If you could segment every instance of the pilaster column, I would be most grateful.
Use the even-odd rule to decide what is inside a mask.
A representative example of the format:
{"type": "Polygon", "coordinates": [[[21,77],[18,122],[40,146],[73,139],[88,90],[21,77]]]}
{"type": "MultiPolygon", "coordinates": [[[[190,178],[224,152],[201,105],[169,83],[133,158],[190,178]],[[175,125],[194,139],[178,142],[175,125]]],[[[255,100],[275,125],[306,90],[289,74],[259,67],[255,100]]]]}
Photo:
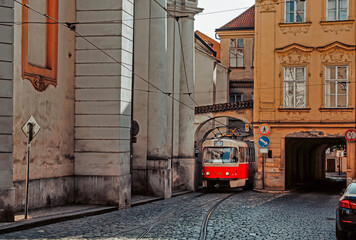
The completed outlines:
{"type": "MultiPolygon", "coordinates": [[[[12,138],[13,130],[13,63],[14,59],[13,52],[14,35],[13,24],[8,24],[0,26],[0,87],[0,177],[0,222],[7,222],[14,221],[15,191],[13,184],[13,136],[12,138]]],[[[2,16],[3,21],[14,22],[14,1],[0,1],[0,16],[2,16]]]]}
{"type": "Polygon", "coordinates": [[[159,90],[170,92],[167,89],[167,18],[166,11],[160,6],[167,7],[167,0],[150,0],[150,7],[149,42],[148,71],[148,81],[153,85],[149,85],[148,109],[147,148],[147,166],[148,170],[147,175],[148,187],[148,191],[155,195],[167,198],[171,196],[171,174],[170,143],[166,140],[170,140],[168,125],[168,104],[170,98],[159,90]]]}
{"type": "MultiPolygon", "coordinates": [[[[149,57],[148,59],[149,67],[148,79],[151,84],[164,91],[166,91],[167,87],[166,78],[167,80],[167,41],[166,43],[167,25],[166,13],[157,3],[157,2],[166,8],[166,0],[151,0],[150,9],[150,22],[149,26],[150,30],[149,39],[149,57]]],[[[149,86],[149,90],[148,109],[148,144],[147,148],[148,154],[148,159],[168,159],[168,155],[166,138],[167,134],[167,96],[161,93],[153,86],[149,86]]]]}
{"type": "Polygon", "coordinates": [[[183,179],[185,187],[189,190],[196,190],[196,162],[194,156],[194,110],[195,104],[192,98],[193,98],[195,74],[195,59],[194,36],[194,20],[192,16],[187,18],[182,18],[179,20],[180,24],[183,48],[182,51],[183,53],[181,63],[181,73],[180,82],[181,102],[185,104],[180,104],[180,116],[179,133],[180,131],[179,140],[179,162],[181,167],[184,172],[185,179],[183,179]]]}

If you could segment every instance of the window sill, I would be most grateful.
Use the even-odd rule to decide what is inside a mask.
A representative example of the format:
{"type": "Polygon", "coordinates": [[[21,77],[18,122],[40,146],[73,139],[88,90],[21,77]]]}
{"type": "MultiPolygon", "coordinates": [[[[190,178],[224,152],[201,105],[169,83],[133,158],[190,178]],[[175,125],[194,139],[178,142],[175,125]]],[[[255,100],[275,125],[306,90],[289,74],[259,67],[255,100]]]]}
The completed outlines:
{"type": "Polygon", "coordinates": [[[231,67],[231,66],[228,68],[233,69],[247,69],[244,67],[231,67]]]}
{"type": "Polygon", "coordinates": [[[312,109],[308,107],[309,108],[286,108],[280,107],[279,106],[278,111],[283,112],[289,112],[293,111],[302,112],[308,112],[312,109]]]}
{"type": "Polygon", "coordinates": [[[340,112],[353,112],[354,108],[328,108],[323,107],[319,108],[319,111],[322,112],[337,112],[335,111],[340,112]]]}
{"type": "Polygon", "coordinates": [[[354,20],[331,20],[327,21],[320,21],[320,25],[327,25],[342,24],[353,24],[354,22],[354,20]]]}
{"type": "Polygon", "coordinates": [[[291,23],[287,23],[281,22],[283,23],[279,23],[279,26],[282,27],[307,27],[311,25],[313,23],[309,22],[301,22],[291,23]]]}

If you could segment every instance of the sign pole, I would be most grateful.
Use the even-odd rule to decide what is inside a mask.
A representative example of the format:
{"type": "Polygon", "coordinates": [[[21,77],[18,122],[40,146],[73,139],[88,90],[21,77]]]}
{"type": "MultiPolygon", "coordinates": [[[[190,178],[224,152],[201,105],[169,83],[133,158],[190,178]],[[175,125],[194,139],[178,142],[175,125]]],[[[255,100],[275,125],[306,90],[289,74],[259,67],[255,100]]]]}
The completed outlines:
{"type": "Polygon", "coordinates": [[[33,136],[33,125],[32,123],[28,123],[28,128],[29,132],[28,137],[28,150],[27,167],[26,183],[25,208],[25,219],[27,219],[28,215],[28,199],[29,185],[29,181],[30,163],[30,157],[31,143],[33,136]]]}
{"type": "Polygon", "coordinates": [[[265,153],[263,153],[262,156],[262,189],[266,188],[265,187],[265,153]]]}

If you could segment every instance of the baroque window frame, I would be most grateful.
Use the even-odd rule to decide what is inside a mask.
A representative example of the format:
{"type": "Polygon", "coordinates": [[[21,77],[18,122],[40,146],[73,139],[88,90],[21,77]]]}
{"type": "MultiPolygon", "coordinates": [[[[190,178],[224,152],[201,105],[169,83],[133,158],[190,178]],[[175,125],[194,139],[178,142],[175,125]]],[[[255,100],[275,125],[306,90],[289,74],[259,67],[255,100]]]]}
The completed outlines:
{"type": "MultiPolygon", "coordinates": [[[[29,63],[28,55],[29,43],[29,27],[28,29],[29,10],[26,6],[22,6],[22,21],[25,24],[22,24],[22,78],[30,80],[33,86],[36,90],[41,92],[46,90],[50,83],[51,84],[57,87],[58,49],[58,24],[54,21],[47,17],[46,55],[46,67],[40,67],[33,64],[29,63]]],[[[58,0],[47,0],[47,11],[45,14],[54,19],[58,19],[58,0]]],[[[28,5],[29,0],[22,0],[23,5],[28,5]]]]}

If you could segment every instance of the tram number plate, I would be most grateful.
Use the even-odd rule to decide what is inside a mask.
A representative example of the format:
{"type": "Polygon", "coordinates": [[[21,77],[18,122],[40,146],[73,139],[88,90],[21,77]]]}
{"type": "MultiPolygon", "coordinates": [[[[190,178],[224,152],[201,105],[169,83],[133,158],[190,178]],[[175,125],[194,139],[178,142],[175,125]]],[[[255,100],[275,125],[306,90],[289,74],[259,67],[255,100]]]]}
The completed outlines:
{"type": "Polygon", "coordinates": [[[214,144],[214,146],[223,146],[223,141],[215,141],[214,144]]]}

